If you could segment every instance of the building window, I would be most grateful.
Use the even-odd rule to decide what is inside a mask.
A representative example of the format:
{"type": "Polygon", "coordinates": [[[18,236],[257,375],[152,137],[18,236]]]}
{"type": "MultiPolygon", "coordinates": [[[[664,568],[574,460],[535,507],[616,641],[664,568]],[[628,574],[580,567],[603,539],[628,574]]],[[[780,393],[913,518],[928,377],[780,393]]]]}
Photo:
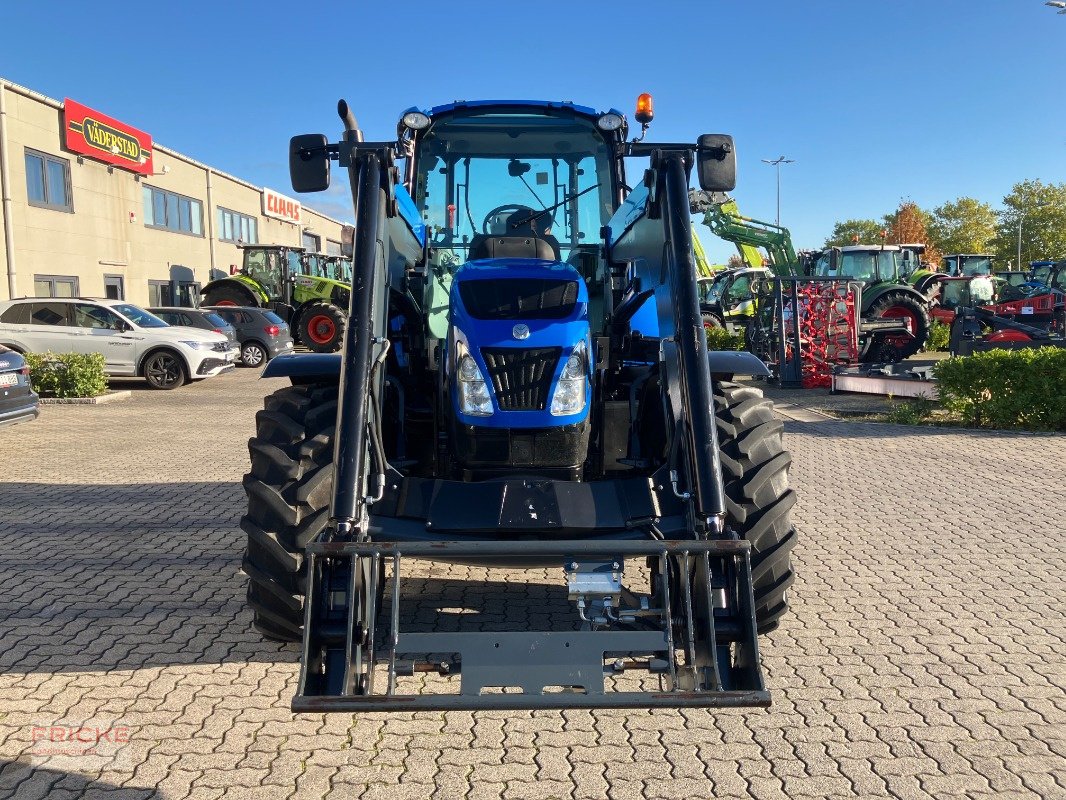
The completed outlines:
{"type": "Polygon", "coordinates": [[[257,223],[256,218],[220,207],[217,210],[218,223],[217,228],[217,238],[221,241],[234,243],[253,244],[258,244],[257,223]]]}
{"type": "Polygon", "coordinates": [[[165,307],[173,305],[172,286],[170,280],[148,280],[149,307],[165,307]]]}
{"type": "Polygon", "coordinates": [[[143,185],[143,212],[146,226],[199,236],[203,235],[202,212],[202,203],[198,200],[171,192],[143,185]]]}
{"type": "Polygon", "coordinates": [[[78,296],[78,279],[74,276],[42,275],[34,275],[34,283],[35,297],[57,297],[61,298],[78,296]]]}
{"type": "Polygon", "coordinates": [[[326,255],[341,256],[342,254],[342,246],[340,242],[327,239],[326,242],[326,255]]]}
{"type": "Polygon", "coordinates": [[[125,300],[124,289],[124,278],[120,275],[104,275],[105,298],[113,300],[125,300]]]}
{"type": "Polygon", "coordinates": [[[320,252],[320,245],[321,241],[319,236],[304,231],[302,238],[302,246],[309,252],[320,252]]]}
{"type": "Polygon", "coordinates": [[[25,153],[25,162],[28,202],[33,206],[69,212],[73,212],[69,161],[26,148],[25,153]]]}

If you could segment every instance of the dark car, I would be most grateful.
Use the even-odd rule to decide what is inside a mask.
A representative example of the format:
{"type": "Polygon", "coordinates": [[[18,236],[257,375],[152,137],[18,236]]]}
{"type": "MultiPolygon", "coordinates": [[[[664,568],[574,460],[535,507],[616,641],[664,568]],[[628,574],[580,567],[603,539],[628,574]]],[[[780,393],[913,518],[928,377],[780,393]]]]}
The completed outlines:
{"type": "Polygon", "coordinates": [[[180,307],[152,307],[147,310],[170,325],[175,326],[189,327],[212,331],[223,334],[235,347],[239,341],[234,327],[212,310],[180,307]]]}
{"type": "Polygon", "coordinates": [[[245,366],[254,367],[261,366],[276,355],[293,352],[294,343],[288,324],[274,312],[263,308],[239,306],[213,306],[200,310],[209,310],[219,315],[236,329],[240,350],[241,361],[245,366]]]}
{"type": "Polygon", "coordinates": [[[38,395],[32,390],[29,378],[29,370],[22,355],[15,351],[0,345],[0,426],[34,420],[39,415],[38,404],[38,395]]]}

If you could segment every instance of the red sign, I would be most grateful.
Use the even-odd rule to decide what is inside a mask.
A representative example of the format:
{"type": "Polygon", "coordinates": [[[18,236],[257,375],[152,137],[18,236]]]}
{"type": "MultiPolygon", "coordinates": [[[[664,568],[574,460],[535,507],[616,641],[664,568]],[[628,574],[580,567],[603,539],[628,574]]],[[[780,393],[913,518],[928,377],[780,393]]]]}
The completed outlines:
{"type": "Polygon", "coordinates": [[[301,222],[301,203],[264,187],[262,194],[262,213],[266,216],[282,220],[290,223],[297,224],[301,222]]]}
{"type": "Polygon", "coordinates": [[[66,98],[64,102],[64,119],[65,145],[70,150],[125,169],[147,175],[153,172],[153,152],[151,136],[70,99],[66,98]]]}

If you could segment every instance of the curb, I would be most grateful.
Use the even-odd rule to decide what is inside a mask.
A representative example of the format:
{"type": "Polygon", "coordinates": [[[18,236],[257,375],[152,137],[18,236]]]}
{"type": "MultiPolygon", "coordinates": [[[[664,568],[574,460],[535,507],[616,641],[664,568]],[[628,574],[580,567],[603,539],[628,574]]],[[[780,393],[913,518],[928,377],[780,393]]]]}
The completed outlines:
{"type": "Polygon", "coordinates": [[[101,405],[111,403],[117,401],[129,399],[133,393],[129,390],[118,390],[116,391],[111,391],[99,396],[90,398],[39,398],[39,405],[101,405]]]}

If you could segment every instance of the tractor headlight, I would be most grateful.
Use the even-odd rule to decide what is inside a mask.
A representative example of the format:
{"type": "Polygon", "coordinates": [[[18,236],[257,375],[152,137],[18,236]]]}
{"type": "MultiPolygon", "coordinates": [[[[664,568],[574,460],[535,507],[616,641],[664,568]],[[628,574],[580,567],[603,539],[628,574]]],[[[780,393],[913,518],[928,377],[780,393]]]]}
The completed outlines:
{"type": "Polygon", "coordinates": [[[556,416],[576,414],[584,409],[586,403],[587,383],[587,351],[584,341],[577,343],[565,364],[552,399],[550,413],[556,416]]]}
{"type": "Polygon", "coordinates": [[[457,370],[460,412],[472,416],[490,416],[493,412],[491,398],[484,378],[477,364],[461,343],[457,343],[457,351],[458,355],[457,370]]]}

